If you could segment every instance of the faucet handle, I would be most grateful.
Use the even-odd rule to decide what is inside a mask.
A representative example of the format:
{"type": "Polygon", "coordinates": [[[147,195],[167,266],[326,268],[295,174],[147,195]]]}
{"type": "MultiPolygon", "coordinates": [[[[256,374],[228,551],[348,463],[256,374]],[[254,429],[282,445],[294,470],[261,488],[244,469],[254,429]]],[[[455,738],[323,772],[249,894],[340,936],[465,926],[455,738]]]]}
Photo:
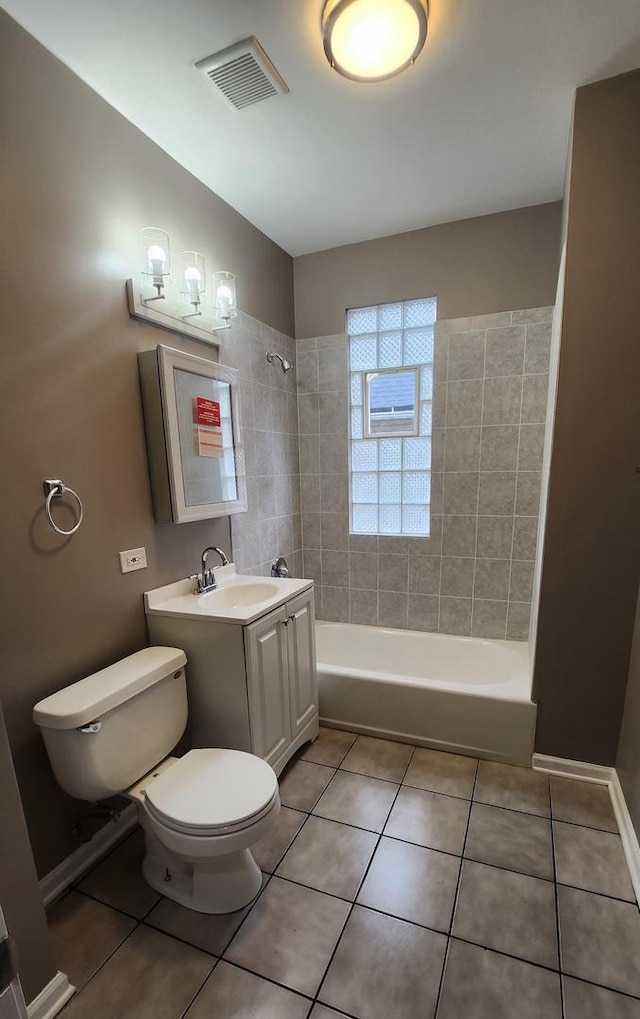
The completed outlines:
{"type": "Polygon", "coordinates": [[[274,577],[283,578],[287,578],[291,575],[285,558],[281,556],[271,564],[271,575],[274,577]]]}

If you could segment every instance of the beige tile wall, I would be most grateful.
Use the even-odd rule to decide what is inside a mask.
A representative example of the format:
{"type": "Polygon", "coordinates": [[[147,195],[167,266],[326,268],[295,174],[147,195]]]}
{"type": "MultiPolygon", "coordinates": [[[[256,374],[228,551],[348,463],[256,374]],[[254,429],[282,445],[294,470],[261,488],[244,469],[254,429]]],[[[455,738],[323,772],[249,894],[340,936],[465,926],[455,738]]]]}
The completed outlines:
{"type": "Polygon", "coordinates": [[[479,636],[525,640],[528,634],[540,491],[540,476],[546,411],[552,307],[438,322],[436,327],[432,475],[432,525],[429,539],[349,535],[347,349],[345,335],[304,339],[296,344],[303,554],[304,573],[316,581],[317,616],[324,619],[479,636]]]}
{"type": "Polygon", "coordinates": [[[228,333],[220,334],[225,342],[219,352],[219,361],[239,369],[241,405],[249,506],[248,512],[231,516],[233,557],[239,572],[269,574],[272,561],[282,554],[286,557],[293,575],[302,576],[298,427],[295,368],[284,375],[278,362],[269,365],[265,356],[267,349],[273,350],[295,362],[296,357],[294,340],[241,312],[228,333]]]}

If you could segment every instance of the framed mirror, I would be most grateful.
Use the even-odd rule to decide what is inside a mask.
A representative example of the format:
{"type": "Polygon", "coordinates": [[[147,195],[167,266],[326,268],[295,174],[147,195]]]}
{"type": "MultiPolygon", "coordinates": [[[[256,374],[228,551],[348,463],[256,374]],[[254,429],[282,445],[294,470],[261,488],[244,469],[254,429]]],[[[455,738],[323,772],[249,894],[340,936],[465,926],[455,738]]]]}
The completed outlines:
{"type": "Polygon", "coordinates": [[[156,349],[138,354],[150,473],[155,518],[181,523],[237,513],[247,510],[247,493],[241,430],[237,372],[223,365],[158,344],[156,349]]]}

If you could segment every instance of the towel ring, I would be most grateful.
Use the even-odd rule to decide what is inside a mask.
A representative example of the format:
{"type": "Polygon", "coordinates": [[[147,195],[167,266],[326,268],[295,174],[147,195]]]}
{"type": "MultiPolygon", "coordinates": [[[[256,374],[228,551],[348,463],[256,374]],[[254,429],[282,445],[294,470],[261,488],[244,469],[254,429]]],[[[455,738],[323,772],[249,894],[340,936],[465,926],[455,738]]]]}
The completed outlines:
{"type": "Polygon", "coordinates": [[[50,526],[59,534],[65,536],[73,535],[79,528],[83,520],[84,511],[82,502],[79,495],[72,489],[66,485],[59,479],[51,479],[44,482],[44,489],[46,497],[45,508],[45,513],[50,526]],[[53,499],[61,497],[68,493],[74,497],[77,503],[77,519],[75,524],[70,530],[65,530],[59,527],[52,518],[51,507],[53,499]]]}

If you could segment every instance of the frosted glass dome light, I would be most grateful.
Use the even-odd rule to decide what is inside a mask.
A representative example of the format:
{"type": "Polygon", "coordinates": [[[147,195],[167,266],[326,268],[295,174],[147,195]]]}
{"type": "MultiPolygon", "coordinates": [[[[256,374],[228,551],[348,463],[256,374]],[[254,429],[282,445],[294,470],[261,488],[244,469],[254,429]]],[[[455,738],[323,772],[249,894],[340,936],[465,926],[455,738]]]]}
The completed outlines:
{"type": "Polygon", "coordinates": [[[325,53],[332,67],[344,76],[359,81],[380,81],[394,76],[412,64],[423,48],[427,32],[427,0],[341,0],[327,0],[322,15],[323,38],[325,53]]]}

